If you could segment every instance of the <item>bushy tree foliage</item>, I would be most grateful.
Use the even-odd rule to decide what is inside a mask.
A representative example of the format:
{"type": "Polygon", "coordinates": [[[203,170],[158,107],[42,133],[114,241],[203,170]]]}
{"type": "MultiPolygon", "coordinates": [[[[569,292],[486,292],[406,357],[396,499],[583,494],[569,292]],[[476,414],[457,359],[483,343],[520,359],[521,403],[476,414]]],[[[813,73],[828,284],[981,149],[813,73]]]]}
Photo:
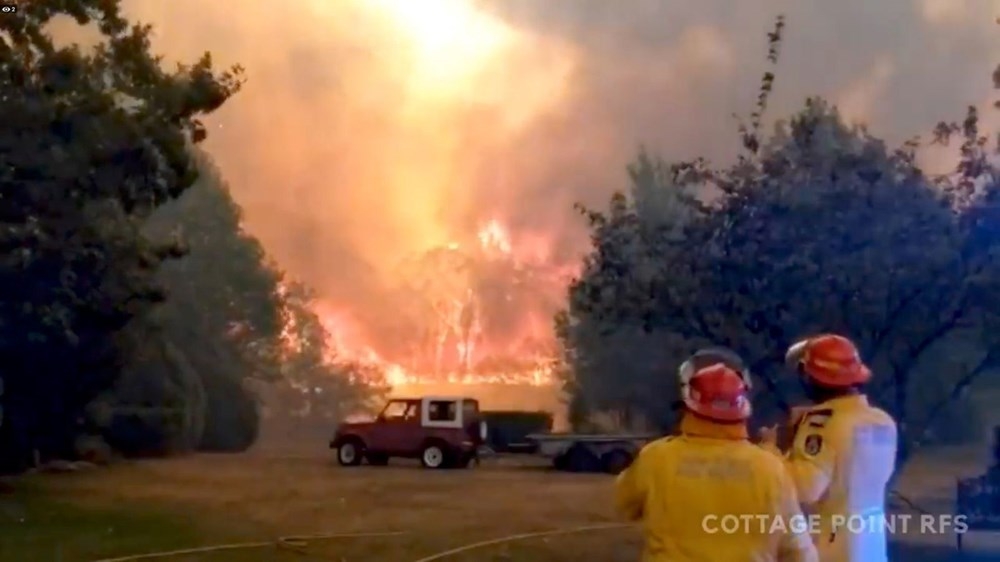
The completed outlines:
{"type": "Polygon", "coordinates": [[[102,433],[116,450],[132,455],[160,455],[193,450],[242,451],[254,444],[260,430],[262,400],[275,411],[324,419],[324,431],[343,414],[358,409],[368,397],[374,370],[366,378],[357,376],[364,370],[357,365],[337,360],[328,335],[313,309],[312,294],[302,283],[284,282],[275,265],[269,262],[259,242],[244,230],[240,212],[219,172],[206,155],[198,155],[201,178],[178,199],[162,206],[147,222],[145,231],[154,239],[176,238],[185,250],[185,256],[161,265],[158,275],[168,298],[153,313],[130,325],[124,334],[151,342],[125,366],[123,376],[101,402],[102,433]]]}
{"type": "MultiPolygon", "coordinates": [[[[1000,313],[995,301],[1000,282],[996,173],[987,160],[988,140],[980,135],[974,108],[962,125],[939,125],[939,141],[952,131],[962,133],[961,161],[954,175],[932,178],[917,165],[918,140],[893,150],[862,127],[848,127],[834,108],[818,97],[807,101],[804,109],[762,136],[759,125],[775,75],[764,75],[758,106],[748,125],[740,130],[744,151],[732,166],[714,167],[702,160],[669,165],[643,153],[631,168],[631,192],[615,195],[605,212],[584,211],[590,222],[593,247],[580,278],[570,286],[568,308],[556,321],[567,365],[567,386],[578,418],[593,410],[613,410],[668,426],[673,418],[670,406],[677,395],[676,365],[700,345],[728,345],[745,357],[757,379],[757,415],[768,419],[796,400],[797,384],[781,365],[785,349],[798,338],[830,330],[852,337],[877,373],[869,395],[896,416],[906,437],[902,455],[931,436],[933,424],[977,377],[999,366],[1000,352],[995,329],[1000,313]]],[[[771,39],[770,61],[775,62],[783,23],[780,18],[771,39]]]]}
{"type": "Polygon", "coordinates": [[[5,419],[0,431],[6,469],[23,467],[36,450],[42,458],[70,454],[87,403],[116,380],[120,365],[130,353],[116,333],[163,296],[155,278],[156,266],[177,249],[153,244],[139,233],[140,222],[158,206],[183,192],[197,177],[188,147],[206,137],[198,117],[221,106],[239,87],[239,72],[216,73],[207,54],[195,64],[166,72],[150,51],[149,28],[130,24],[121,15],[118,2],[106,0],[43,0],[22,4],[20,11],[0,18],[0,156],[0,278],[5,289],[0,297],[0,358],[5,386],[5,419]],[[94,50],[56,46],[46,28],[51,19],[59,14],[98,28],[103,41],[94,50]]]}
{"type": "Polygon", "coordinates": [[[200,179],[178,199],[163,206],[147,221],[146,232],[154,239],[176,238],[186,249],[185,257],[163,264],[157,276],[166,290],[167,300],[156,312],[154,319],[161,328],[161,335],[184,356],[184,364],[178,368],[193,370],[198,380],[195,392],[189,395],[192,406],[204,408],[204,425],[193,445],[202,450],[225,451],[242,450],[250,446],[257,435],[259,419],[255,397],[246,383],[250,380],[275,380],[280,374],[280,340],[284,322],[280,290],[281,277],[275,265],[269,262],[259,241],[244,230],[240,211],[218,171],[207,156],[199,155],[200,179]]]}
{"type": "Polygon", "coordinates": [[[170,340],[169,334],[150,317],[142,317],[133,321],[128,328],[119,332],[119,339],[135,350],[122,367],[115,383],[90,404],[87,409],[88,431],[100,437],[114,450],[127,456],[160,456],[174,453],[191,451],[198,447],[207,428],[207,392],[200,374],[188,360],[184,351],[170,340]]]}

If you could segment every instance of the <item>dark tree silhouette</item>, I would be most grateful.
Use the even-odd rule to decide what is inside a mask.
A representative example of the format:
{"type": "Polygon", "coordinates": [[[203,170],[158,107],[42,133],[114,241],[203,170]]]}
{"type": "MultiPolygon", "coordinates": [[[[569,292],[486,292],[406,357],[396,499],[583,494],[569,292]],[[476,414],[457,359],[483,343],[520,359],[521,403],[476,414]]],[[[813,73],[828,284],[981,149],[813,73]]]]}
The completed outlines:
{"type": "Polygon", "coordinates": [[[189,148],[207,135],[198,117],[219,108],[240,86],[239,68],[217,74],[207,54],[195,64],[168,73],[150,51],[149,27],[131,24],[122,17],[117,0],[40,0],[22,4],[19,11],[0,18],[0,151],[0,284],[0,362],[3,366],[5,418],[0,429],[0,457],[4,470],[20,470],[34,459],[73,455],[75,438],[83,428],[86,404],[116,381],[122,364],[140,350],[144,341],[121,337],[120,330],[164,298],[155,276],[158,264],[179,252],[174,246],[154,244],[140,233],[141,222],[161,204],[179,195],[196,180],[197,172],[189,148]],[[102,41],[93,51],[55,45],[46,24],[59,14],[99,29],[102,41]]]}
{"type": "MultiPolygon", "coordinates": [[[[995,327],[1000,319],[1000,276],[996,170],[988,163],[989,140],[979,134],[977,113],[971,108],[963,124],[938,126],[940,140],[955,132],[962,134],[961,159],[955,173],[944,178],[929,177],[917,164],[918,140],[892,150],[862,127],[847,127],[835,108],[818,98],[808,100],[804,109],[763,136],[760,123],[775,77],[768,71],[762,81],[758,106],[740,135],[744,151],[732,166],[713,167],[703,160],[667,165],[643,152],[631,168],[632,191],[614,196],[607,212],[584,211],[591,226],[593,247],[580,278],[570,286],[568,308],[556,319],[566,366],[566,383],[577,419],[595,410],[618,410],[628,422],[640,416],[659,425],[671,424],[675,366],[699,345],[723,345],[735,349],[747,360],[758,381],[757,412],[769,418],[792,402],[797,386],[781,365],[784,351],[795,339],[826,330],[852,336],[877,374],[869,393],[897,417],[905,437],[900,456],[906,459],[914,446],[934,437],[935,422],[954,409],[971,383],[999,365],[1000,345],[995,327]]],[[[780,18],[770,37],[769,60],[774,64],[784,23],[780,18]]]]}

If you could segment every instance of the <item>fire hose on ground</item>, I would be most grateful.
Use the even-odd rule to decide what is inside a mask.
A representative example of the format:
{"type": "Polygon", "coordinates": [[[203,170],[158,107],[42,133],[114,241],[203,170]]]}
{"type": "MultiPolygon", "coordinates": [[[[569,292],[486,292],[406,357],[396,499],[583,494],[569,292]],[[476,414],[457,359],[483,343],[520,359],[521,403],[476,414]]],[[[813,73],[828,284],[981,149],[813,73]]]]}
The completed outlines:
{"type": "Polygon", "coordinates": [[[441,552],[419,559],[413,562],[435,562],[454,555],[489,546],[530,539],[602,530],[611,530],[634,527],[633,523],[612,523],[608,524],[591,525],[555,530],[517,534],[468,544],[441,552]]]}
{"type": "MultiPolygon", "coordinates": [[[[410,534],[404,531],[390,532],[342,533],[282,537],[275,541],[267,541],[236,543],[209,546],[101,559],[92,562],[135,562],[199,554],[208,554],[226,551],[256,549],[272,547],[281,548],[302,553],[310,541],[329,540],[343,538],[360,538],[398,536],[410,534]]],[[[634,527],[632,523],[610,523],[608,524],[596,524],[545,531],[522,533],[467,544],[421,558],[413,562],[435,562],[462,553],[490,546],[529,539],[602,530],[613,530],[634,527]]]]}
{"type": "MultiPolygon", "coordinates": [[[[208,554],[225,551],[256,549],[272,547],[281,548],[302,553],[309,542],[345,538],[362,538],[400,536],[410,534],[404,531],[383,532],[339,533],[282,537],[275,541],[267,541],[223,544],[194,548],[101,559],[92,562],[135,562],[196,554],[208,554]]],[[[412,562],[436,562],[455,555],[490,546],[538,538],[605,530],[616,530],[635,527],[634,523],[606,523],[543,531],[520,533],[471,543],[423,557],[412,562]]],[[[891,494],[919,514],[929,513],[895,490],[891,494]]]]}
{"type": "MultiPolygon", "coordinates": [[[[401,536],[410,533],[403,531],[383,532],[337,533],[280,537],[274,541],[265,541],[223,544],[193,548],[100,559],[92,562],[136,562],[197,554],[208,554],[225,551],[257,549],[272,547],[303,553],[309,542],[347,538],[363,538],[401,536]]],[[[606,523],[544,531],[520,533],[471,543],[433,554],[419,559],[413,562],[435,562],[455,555],[490,546],[531,539],[601,530],[613,530],[634,527],[633,523],[606,523]]],[[[888,494],[900,503],[921,515],[931,513],[895,489],[888,494]]]]}
{"type": "Polygon", "coordinates": [[[133,562],[199,554],[208,554],[225,551],[256,549],[271,547],[293,551],[301,553],[310,541],[331,540],[345,538],[361,538],[399,536],[408,533],[396,531],[390,532],[331,533],[327,534],[292,536],[282,537],[276,540],[268,541],[233,543],[167,551],[148,553],[110,558],[104,558],[92,562],[133,562]]]}

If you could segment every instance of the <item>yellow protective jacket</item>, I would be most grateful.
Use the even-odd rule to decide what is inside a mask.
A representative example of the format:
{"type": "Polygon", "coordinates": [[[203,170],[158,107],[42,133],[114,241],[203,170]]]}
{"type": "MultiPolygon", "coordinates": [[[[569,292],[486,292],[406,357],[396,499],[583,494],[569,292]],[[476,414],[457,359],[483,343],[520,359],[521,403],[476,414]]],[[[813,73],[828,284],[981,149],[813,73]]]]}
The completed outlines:
{"type": "Polygon", "coordinates": [[[785,455],[772,446],[766,448],[781,455],[795,484],[798,497],[815,519],[816,527],[812,535],[822,562],[887,562],[887,535],[892,529],[892,521],[885,516],[886,487],[894,470],[897,444],[897,429],[894,420],[885,412],[870,405],[865,395],[852,395],[829,400],[809,408],[796,423],[792,446],[785,455]]]}
{"type": "Polygon", "coordinates": [[[644,562],[817,562],[817,554],[804,526],[795,527],[802,517],[792,482],[779,459],[748,441],[745,426],[719,425],[687,415],[682,421],[680,434],[655,441],[643,448],[631,466],[618,476],[616,484],[617,509],[630,519],[641,522],[645,539],[644,562]]]}

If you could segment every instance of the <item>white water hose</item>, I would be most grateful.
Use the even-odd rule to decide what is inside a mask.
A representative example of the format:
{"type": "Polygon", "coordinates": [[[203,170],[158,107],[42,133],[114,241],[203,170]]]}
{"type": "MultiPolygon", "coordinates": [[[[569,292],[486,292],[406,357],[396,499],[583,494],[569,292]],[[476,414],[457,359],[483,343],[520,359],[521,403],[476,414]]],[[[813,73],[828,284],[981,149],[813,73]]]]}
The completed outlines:
{"type": "MultiPolygon", "coordinates": [[[[348,538],[383,537],[404,535],[409,533],[403,532],[370,532],[366,533],[338,533],[283,537],[275,541],[266,541],[226,544],[125,556],[96,560],[92,562],[134,562],[197,554],[205,554],[225,551],[274,547],[296,550],[305,547],[309,541],[348,538]]],[[[621,529],[635,526],[629,523],[609,523],[511,535],[464,545],[422,558],[414,562],[434,562],[461,553],[489,546],[522,540],[592,531],[621,529]]]]}
{"type": "Polygon", "coordinates": [[[607,524],[592,525],[563,529],[518,534],[472,543],[428,556],[413,562],[434,562],[454,555],[488,546],[528,539],[585,532],[590,531],[618,529],[635,526],[629,523],[613,523],[607,524]]]}
{"type": "Polygon", "coordinates": [[[225,551],[274,547],[294,550],[304,548],[309,541],[349,538],[382,537],[403,535],[408,533],[402,532],[364,532],[360,533],[337,533],[281,537],[276,541],[267,541],[225,544],[169,551],[158,552],[101,559],[92,562],[131,562],[166,558],[196,554],[204,554],[225,551]]]}

